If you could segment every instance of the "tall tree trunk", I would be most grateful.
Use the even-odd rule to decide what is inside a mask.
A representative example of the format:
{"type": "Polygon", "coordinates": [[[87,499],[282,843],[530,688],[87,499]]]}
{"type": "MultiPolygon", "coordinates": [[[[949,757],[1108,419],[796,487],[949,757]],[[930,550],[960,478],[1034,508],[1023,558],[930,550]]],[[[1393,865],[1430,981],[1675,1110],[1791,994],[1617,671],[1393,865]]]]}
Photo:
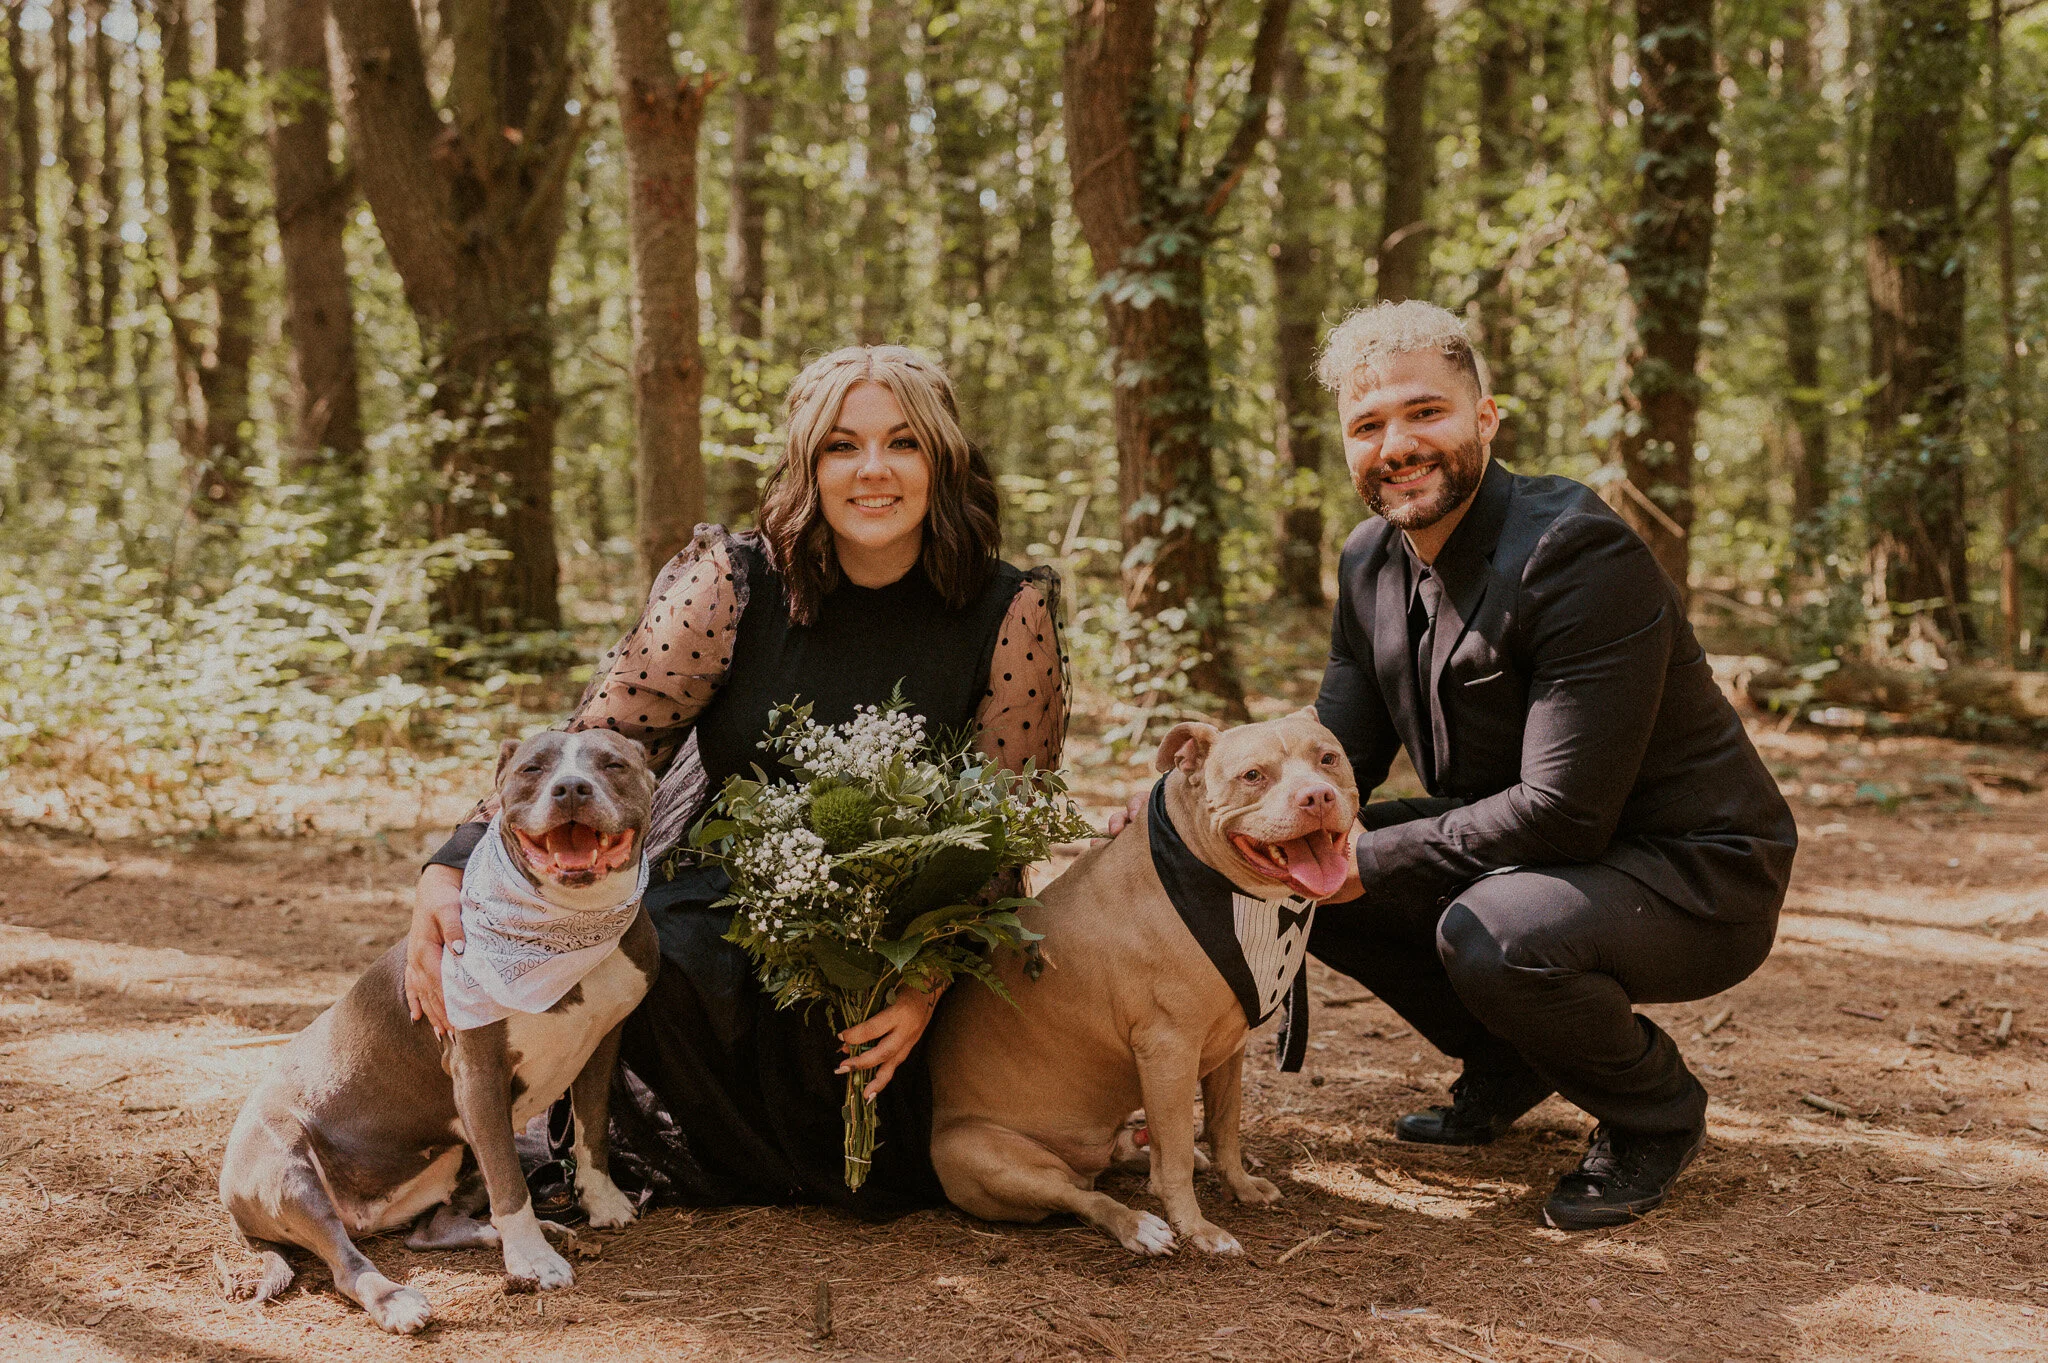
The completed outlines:
{"type": "Polygon", "coordinates": [[[447,421],[435,454],[439,485],[429,521],[436,536],[482,531],[494,536],[511,555],[461,575],[440,588],[435,602],[442,620],[476,629],[559,627],[552,460],[558,406],[552,371],[553,329],[548,290],[564,222],[564,185],[583,127],[565,111],[577,75],[572,34],[585,20],[583,0],[527,0],[509,7],[490,0],[442,0],[441,16],[450,44],[445,124],[428,87],[425,53],[411,0],[331,0],[350,74],[344,107],[355,171],[422,332],[437,412],[447,421]]]}
{"type": "Polygon", "coordinates": [[[330,467],[339,486],[356,486],[364,472],[362,419],[352,298],[343,236],[353,195],[351,184],[334,168],[330,151],[332,116],[326,0],[268,1],[264,17],[264,66],[275,100],[269,141],[275,215],[283,269],[284,325],[291,356],[291,421],[287,440],[301,468],[330,467]]]}
{"type": "Polygon", "coordinates": [[[1637,411],[1621,442],[1625,495],[1618,509],[1638,530],[1684,599],[1688,591],[1689,532],[1693,520],[1692,469],[1700,389],[1697,367],[1701,321],[1712,258],[1718,145],[1719,77],[1714,61],[1712,0],[1636,0],[1636,59],[1641,78],[1639,188],[1626,266],[1636,334],[1630,357],[1629,390],[1637,411]]]}
{"type": "Polygon", "coordinates": [[[977,53],[958,0],[937,0],[926,38],[922,68],[933,111],[933,164],[940,236],[937,269],[949,330],[948,360],[964,411],[980,411],[986,389],[986,320],[990,307],[991,254],[988,215],[980,203],[980,169],[986,147],[981,122],[977,53]]]}
{"type": "Polygon", "coordinates": [[[763,338],[763,309],[766,298],[765,240],[768,183],[767,153],[772,135],[779,61],[777,50],[778,0],[740,0],[744,47],[751,70],[748,80],[735,86],[735,120],[732,141],[732,182],[729,195],[727,273],[729,292],[729,327],[735,335],[754,342],[763,338]]]}
{"type": "Polygon", "coordinates": [[[181,273],[190,266],[195,250],[202,146],[199,132],[192,46],[191,0],[157,0],[163,87],[163,139],[165,150],[165,217],[175,255],[174,268],[181,273]]]}
{"type": "Polygon", "coordinates": [[[1426,126],[1426,107],[1429,81],[1434,62],[1434,25],[1425,0],[1391,0],[1389,7],[1389,38],[1383,92],[1382,222],[1377,249],[1377,297],[1393,302],[1418,297],[1425,286],[1431,230],[1425,220],[1427,194],[1434,176],[1434,147],[1426,126]]]}
{"type": "Polygon", "coordinates": [[[1205,270],[1220,215],[1265,130],[1268,100],[1284,46],[1289,0],[1263,0],[1247,94],[1232,140],[1211,169],[1187,168],[1186,139],[1193,113],[1160,101],[1157,0],[1108,0],[1070,10],[1066,39],[1063,111],[1074,208],[1103,288],[1102,299],[1115,366],[1113,410],[1118,452],[1125,602],[1149,618],[1182,616],[1198,637],[1199,658],[1190,679],[1236,716],[1245,713],[1242,688],[1227,642],[1218,547],[1220,528],[1211,437],[1211,360],[1205,329],[1205,270]]]}
{"type": "MultiPolygon", "coordinates": [[[[78,64],[72,36],[72,7],[66,2],[51,5],[54,89],[57,117],[59,157],[63,165],[68,188],[63,215],[73,302],[71,324],[74,337],[84,340],[93,329],[95,313],[92,304],[93,229],[88,208],[94,177],[77,108],[78,64]]],[[[96,347],[97,337],[89,345],[96,347]]]]}
{"type": "Polygon", "coordinates": [[[1275,288],[1276,452],[1291,472],[1288,502],[1281,514],[1278,538],[1278,582],[1281,596],[1303,606],[1323,605],[1322,560],[1323,517],[1321,477],[1329,435],[1337,420],[1314,370],[1317,338],[1327,300],[1327,276],[1312,226],[1324,183],[1314,167],[1306,130],[1313,126],[1304,56],[1298,44],[1288,43],[1276,79],[1274,128],[1278,173],[1273,212],[1276,234],[1271,254],[1275,288]]]}
{"type": "Polygon", "coordinates": [[[20,26],[26,0],[12,0],[7,9],[7,51],[14,92],[13,120],[19,173],[17,181],[18,266],[29,325],[46,352],[52,341],[51,319],[44,274],[40,204],[40,172],[43,154],[38,97],[38,76],[28,50],[28,37],[20,26]]]}
{"type": "Polygon", "coordinates": [[[103,380],[112,383],[116,364],[115,321],[119,308],[123,274],[123,242],[121,234],[123,179],[120,162],[124,119],[119,106],[112,41],[104,29],[108,8],[107,0],[94,0],[88,9],[91,25],[91,59],[99,118],[98,197],[101,215],[98,228],[98,290],[95,322],[100,338],[98,361],[103,380]]]}
{"type": "Polygon", "coordinates": [[[1812,15],[1803,0],[1796,0],[1785,16],[1780,104],[1785,119],[1768,144],[1781,180],[1782,205],[1775,218],[1782,240],[1778,261],[1790,392],[1786,396],[1795,527],[1809,530],[1798,539],[1810,543],[1814,523],[1833,493],[1828,458],[1828,413],[1821,387],[1820,346],[1822,335],[1821,304],[1826,278],[1815,178],[1826,132],[1818,78],[1814,69],[1812,15]]]}
{"type": "MultiPolygon", "coordinates": [[[[1521,113],[1525,100],[1521,87],[1529,72],[1531,43],[1506,0],[1491,0],[1482,7],[1483,30],[1478,69],[1478,174],[1477,203],[1482,233],[1504,237],[1497,250],[1508,252],[1515,237],[1504,233],[1506,204],[1513,191],[1526,140],[1521,113]]],[[[1473,296],[1479,320],[1479,343],[1486,360],[1495,397],[1502,400],[1500,425],[1490,448],[1495,457],[1512,464],[1519,454],[1524,414],[1513,396],[1515,386],[1514,307],[1509,260],[1505,257],[1485,271],[1473,296]]]]}
{"type": "Polygon", "coordinates": [[[1876,389],[1868,405],[1869,459],[1867,502],[1873,538],[1873,588],[1888,608],[1939,600],[1934,617],[1950,641],[1969,641],[1963,438],[1965,261],[1958,197],[1957,145],[1965,95],[1973,78],[1965,0],[1897,0],[1880,8],[1881,27],[1874,73],[1869,167],[1871,224],[1865,255],[1870,323],[1870,375],[1876,389]]]}
{"type": "Polygon", "coordinates": [[[2020,551],[2021,493],[2027,479],[2026,449],[2022,429],[2022,385],[2011,168],[2018,147],[2016,130],[2009,125],[2005,62],[2005,31],[2007,16],[2005,0],[1991,0],[1989,29],[1991,44],[1991,115],[1999,140],[1991,154],[1995,191],[1995,225],[1997,238],[2003,381],[1999,392],[2004,444],[2001,452],[1999,593],[2000,647],[2007,667],[2017,667],[2020,661],[2022,596],[2020,551]]]}
{"type": "Polygon", "coordinates": [[[712,80],[681,78],[670,47],[669,0],[610,0],[611,27],[629,183],[630,254],[632,275],[638,565],[641,584],[650,586],[662,567],[686,546],[705,512],[706,492],[700,429],[704,379],[697,292],[697,151],[699,128],[712,80]]]}
{"type": "Polygon", "coordinates": [[[214,56],[208,111],[207,144],[212,166],[208,232],[210,282],[215,301],[213,339],[198,376],[205,400],[205,451],[211,473],[201,486],[204,500],[220,507],[235,504],[245,491],[248,458],[246,426],[250,419],[251,371],[258,326],[254,294],[255,253],[253,211],[247,185],[250,164],[248,0],[213,0],[212,29],[214,56]]]}
{"type": "Polygon", "coordinates": [[[872,344],[899,340],[904,310],[904,251],[897,216],[904,206],[907,189],[908,94],[905,80],[907,33],[906,0],[869,0],[865,100],[866,179],[860,224],[861,300],[858,328],[861,343],[872,344]]]}

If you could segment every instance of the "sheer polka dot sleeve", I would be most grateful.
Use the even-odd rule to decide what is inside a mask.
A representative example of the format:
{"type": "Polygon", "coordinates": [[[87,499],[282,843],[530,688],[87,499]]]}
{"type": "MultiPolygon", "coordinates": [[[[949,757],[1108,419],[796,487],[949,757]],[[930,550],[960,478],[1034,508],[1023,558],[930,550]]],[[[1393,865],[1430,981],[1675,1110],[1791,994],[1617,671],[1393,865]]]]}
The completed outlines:
{"type": "Polygon", "coordinates": [[[732,552],[722,534],[700,535],[697,541],[663,568],[635,628],[607,653],[567,726],[571,731],[606,726],[649,747],[656,771],[664,770],[680,748],[691,725],[725,680],[744,603],[743,586],[735,582],[732,552]]]}
{"type": "Polygon", "coordinates": [[[980,750],[1012,770],[1021,769],[1028,759],[1042,768],[1059,766],[1067,722],[1066,661],[1058,628],[1058,579],[1051,569],[1034,570],[1010,603],[993,655],[987,690],[978,714],[980,750]]]}

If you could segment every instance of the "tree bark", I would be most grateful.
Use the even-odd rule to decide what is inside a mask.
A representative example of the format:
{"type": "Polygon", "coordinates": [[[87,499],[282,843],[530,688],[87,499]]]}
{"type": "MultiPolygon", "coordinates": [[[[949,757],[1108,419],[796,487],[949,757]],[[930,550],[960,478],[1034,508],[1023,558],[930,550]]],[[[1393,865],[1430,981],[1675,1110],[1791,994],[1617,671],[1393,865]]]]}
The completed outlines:
{"type": "Polygon", "coordinates": [[[940,236],[937,269],[948,328],[948,359],[963,411],[980,411],[986,389],[987,323],[993,267],[988,214],[981,204],[981,168],[987,149],[980,104],[976,43],[957,0],[936,0],[921,64],[933,111],[933,165],[940,236]]]}
{"type": "Polygon", "coordinates": [[[97,225],[98,247],[97,257],[98,287],[95,321],[100,340],[97,357],[102,379],[111,384],[116,366],[115,326],[123,280],[123,246],[121,234],[123,183],[120,161],[124,119],[119,106],[112,41],[103,28],[109,6],[106,0],[94,0],[88,10],[91,27],[91,59],[99,118],[98,175],[97,194],[102,218],[97,225]]]}
{"type": "Polygon", "coordinates": [[[1712,258],[1718,150],[1719,76],[1714,63],[1712,0],[1636,0],[1636,51],[1641,101],[1638,203],[1626,259],[1636,329],[1628,382],[1635,412],[1620,444],[1627,485],[1619,509],[1644,539],[1684,600],[1688,592],[1689,534],[1694,514],[1691,486],[1700,386],[1697,370],[1700,328],[1712,258]]]}
{"type": "Polygon", "coordinates": [[[669,0],[610,0],[611,25],[629,184],[630,255],[632,275],[638,568],[642,587],[650,586],[663,566],[687,545],[706,508],[706,477],[701,455],[701,409],[704,379],[697,296],[697,156],[699,127],[712,80],[681,78],[670,49],[669,0]]]}
{"type": "Polygon", "coordinates": [[[1188,673],[1195,687],[1217,698],[1229,715],[1244,714],[1243,691],[1226,637],[1218,545],[1220,530],[1211,443],[1211,359],[1205,331],[1205,270],[1217,220],[1265,130],[1270,95],[1284,45],[1289,0],[1263,0],[1246,99],[1230,144],[1207,172],[1186,168],[1185,143],[1193,112],[1162,105],[1155,91],[1159,62],[1156,0],[1106,0],[1070,10],[1066,40],[1063,109],[1074,206],[1098,277],[1115,367],[1113,410],[1118,451],[1125,601],[1141,616],[1182,620],[1197,636],[1198,660],[1188,673]]]}
{"type": "Polygon", "coordinates": [[[19,175],[17,180],[18,264],[30,327],[46,351],[52,341],[52,325],[44,273],[40,204],[40,172],[43,154],[38,97],[38,76],[28,49],[28,37],[20,27],[25,0],[12,0],[7,9],[7,53],[15,94],[13,114],[19,175]]]}
{"type": "Polygon", "coordinates": [[[487,531],[511,556],[457,576],[437,592],[436,607],[442,621],[479,630],[559,627],[552,460],[558,405],[553,383],[549,284],[564,223],[564,184],[583,127],[564,109],[576,77],[571,37],[586,15],[583,0],[531,0],[509,7],[486,0],[443,0],[442,16],[451,49],[445,125],[428,88],[425,56],[411,0],[331,0],[349,70],[344,109],[356,174],[421,330],[433,386],[433,406],[447,423],[435,453],[439,485],[429,519],[435,536],[487,531]]]}
{"type": "Polygon", "coordinates": [[[1277,541],[1279,594],[1285,599],[1306,607],[1325,604],[1322,574],[1323,517],[1321,479],[1329,433],[1337,421],[1314,371],[1317,337],[1327,302],[1327,276],[1312,226],[1323,183],[1314,168],[1306,131],[1312,124],[1305,58],[1298,45],[1289,42],[1276,77],[1273,128],[1278,172],[1273,212],[1276,234],[1271,253],[1275,288],[1276,452],[1291,473],[1288,503],[1282,510],[1277,541]]]}
{"type": "Polygon", "coordinates": [[[190,0],[155,0],[160,29],[164,132],[166,223],[174,250],[174,268],[181,273],[190,266],[196,247],[200,144],[195,95],[190,0]]]}
{"type": "MultiPolygon", "coordinates": [[[[1806,3],[1794,3],[1787,12],[1783,44],[1781,108],[1786,118],[1769,142],[1785,199],[1775,219],[1782,237],[1779,264],[1788,376],[1791,380],[1786,406],[1795,529],[1808,531],[1797,539],[1811,543],[1813,525],[1833,494],[1828,455],[1828,414],[1821,387],[1820,346],[1822,331],[1821,303],[1827,275],[1822,251],[1821,212],[1814,183],[1825,134],[1818,78],[1814,68],[1812,17],[1806,3]]],[[[1799,545],[1801,557],[1812,557],[1799,545]]]]}
{"type": "Polygon", "coordinates": [[[202,499],[219,507],[238,503],[246,486],[247,426],[250,419],[251,371],[256,339],[254,216],[247,183],[250,160],[247,0],[214,0],[211,26],[214,52],[206,138],[212,166],[208,231],[210,284],[215,298],[213,340],[198,375],[205,399],[205,449],[211,474],[202,484],[202,499]]]}
{"type": "Polygon", "coordinates": [[[283,277],[284,331],[290,345],[291,419],[286,440],[300,469],[329,469],[340,487],[356,486],[364,474],[362,417],[352,298],[344,240],[353,187],[331,162],[331,106],[326,0],[268,1],[264,16],[264,67],[274,93],[270,146],[271,173],[283,277]]]}
{"type": "MultiPolygon", "coordinates": [[[[1965,0],[1898,0],[1882,7],[1873,88],[1869,171],[1870,227],[1865,258],[1870,322],[1869,466],[1866,491],[1873,542],[1872,587],[1893,614],[1917,602],[1939,602],[1932,615],[1950,642],[1969,642],[1963,417],[1965,268],[1956,153],[1964,101],[1973,77],[1965,0]]],[[[1873,642],[1881,650],[1889,643],[1888,617],[1873,642]]]]}
{"type": "Polygon", "coordinates": [[[907,24],[905,0],[870,0],[866,53],[865,128],[866,180],[859,232],[861,271],[861,296],[858,330],[862,344],[876,344],[899,340],[904,308],[905,262],[897,216],[904,206],[907,189],[908,94],[905,79],[907,24]]]}
{"type": "MultiPolygon", "coordinates": [[[[1520,113],[1524,102],[1520,87],[1529,73],[1531,43],[1505,0],[1491,0],[1482,7],[1483,32],[1478,67],[1477,202],[1482,232],[1498,236],[1504,251],[1516,238],[1504,230],[1506,204],[1513,191],[1527,136],[1520,113]]],[[[1512,465],[1520,451],[1524,414],[1513,396],[1515,386],[1514,307],[1510,267],[1505,259],[1487,269],[1475,294],[1480,348],[1487,361],[1493,394],[1502,401],[1500,425],[1490,447],[1494,457],[1512,465]]]]}
{"type": "MultiPolygon", "coordinates": [[[[73,303],[70,323],[74,336],[83,340],[94,327],[95,312],[92,304],[93,230],[88,208],[94,177],[77,108],[78,62],[71,31],[71,5],[59,2],[50,7],[53,54],[54,98],[57,113],[58,151],[69,190],[62,215],[73,303]]],[[[95,351],[100,340],[95,337],[86,348],[95,351]]]]}
{"type": "Polygon", "coordinates": [[[2008,123],[2005,50],[2006,0],[1991,0],[1989,27],[1991,55],[1991,117],[1999,139],[1991,154],[1994,182],[2002,356],[2000,401],[2003,448],[2001,452],[1999,593],[2000,647],[2007,667],[2017,667],[2021,653],[2022,599],[2020,550],[2022,489],[2027,480],[2026,446],[2022,432],[2022,377],[2011,173],[2016,146],[2016,132],[2008,123]]]}
{"type": "Polygon", "coordinates": [[[779,62],[777,48],[778,0],[741,0],[744,47],[752,72],[747,82],[735,85],[735,120],[732,145],[733,168],[728,223],[727,274],[729,285],[729,327],[735,336],[758,343],[764,336],[763,311],[767,295],[765,257],[767,197],[771,178],[766,159],[772,136],[779,62]]]}
{"type": "Polygon", "coordinates": [[[1434,175],[1434,147],[1425,124],[1429,80],[1434,62],[1434,25],[1425,0],[1391,0],[1389,7],[1389,36],[1383,91],[1382,221],[1377,250],[1377,297],[1383,301],[1399,301],[1422,296],[1426,278],[1431,230],[1425,219],[1427,195],[1434,175]]]}

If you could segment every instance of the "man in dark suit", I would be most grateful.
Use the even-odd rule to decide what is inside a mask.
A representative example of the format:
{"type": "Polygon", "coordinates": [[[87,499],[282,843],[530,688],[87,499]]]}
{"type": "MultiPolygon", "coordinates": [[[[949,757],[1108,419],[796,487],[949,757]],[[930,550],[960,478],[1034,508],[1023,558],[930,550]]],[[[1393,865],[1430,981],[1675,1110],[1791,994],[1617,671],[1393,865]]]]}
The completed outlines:
{"type": "Polygon", "coordinates": [[[1342,554],[1331,654],[1316,709],[1346,748],[1361,790],[1380,785],[1404,745],[1432,799],[1368,805],[1355,846],[1355,879],[1317,914],[1309,951],[1372,990],[1434,1045],[1465,1063],[1450,1104],[1399,1118],[1401,1139],[1448,1144],[1485,1144],[1554,1090],[1599,1120],[1588,1154],[1545,1203],[1545,1221],[1566,1230],[1624,1223],[1657,1206],[1704,1142],[1706,1094],[1667,1035],[1632,1005],[1701,999],[1747,978],[1769,954],[1797,843],[1792,815],[1712,675],[1673,586],[1640,538],[1590,490],[1565,478],[1516,475],[1489,459],[1499,417],[1462,326],[1444,310],[1413,301],[1360,310],[1332,332],[1319,371],[1338,395],[1347,465],[1373,516],[1354,529],[1342,554]]]}

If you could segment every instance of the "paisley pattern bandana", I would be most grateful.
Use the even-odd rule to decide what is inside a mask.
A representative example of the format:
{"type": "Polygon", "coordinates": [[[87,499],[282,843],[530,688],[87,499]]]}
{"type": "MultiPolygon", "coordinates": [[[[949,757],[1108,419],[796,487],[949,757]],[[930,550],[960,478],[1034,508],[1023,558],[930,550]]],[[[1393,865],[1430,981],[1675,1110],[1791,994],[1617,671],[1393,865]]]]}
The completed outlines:
{"type": "Polygon", "coordinates": [[[1155,784],[1149,803],[1148,830],[1152,863],[1176,911],[1236,997],[1251,1028],[1261,1025],[1284,1003],[1287,1009],[1279,1040],[1280,1069],[1298,1072],[1305,1054],[1308,1028],[1306,949],[1316,903],[1296,894],[1270,900],[1244,894],[1229,878],[1195,857],[1170,822],[1165,800],[1166,777],[1155,784]]]}
{"type": "Polygon", "coordinates": [[[623,902],[608,908],[578,912],[545,901],[515,863],[506,845],[499,814],[471,856],[464,873],[461,911],[465,946],[463,955],[443,949],[442,984],[450,1024],[461,1031],[484,1026],[516,1013],[545,1013],[612,951],[637,915],[648,877],[648,861],[642,856],[632,889],[623,902]]]}

